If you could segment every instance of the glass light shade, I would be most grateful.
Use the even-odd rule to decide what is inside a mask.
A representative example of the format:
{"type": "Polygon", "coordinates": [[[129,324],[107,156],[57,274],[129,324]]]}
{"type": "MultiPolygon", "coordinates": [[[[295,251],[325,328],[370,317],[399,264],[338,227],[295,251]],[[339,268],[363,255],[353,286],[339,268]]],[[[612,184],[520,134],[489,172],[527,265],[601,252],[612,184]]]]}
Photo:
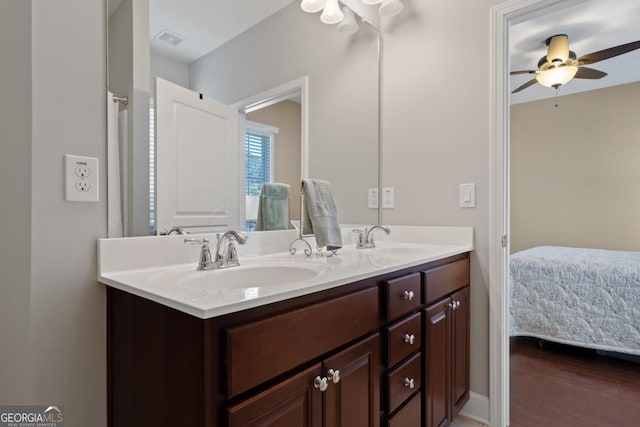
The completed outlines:
{"type": "Polygon", "coordinates": [[[384,0],[362,0],[362,3],[368,5],[373,5],[381,3],[384,0]]]}
{"type": "Polygon", "coordinates": [[[551,62],[559,60],[563,63],[569,58],[569,44],[567,35],[556,35],[551,38],[549,44],[547,55],[547,61],[551,62]]]}
{"type": "Polygon", "coordinates": [[[302,0],[301,5],[300,5],[302,10],[308,13],[315,13],[320,11],[324,8],[325,2],[325,0],[302,0]]]}
{"type": "Polygon", "coordinates": [[[383,0],[380,6],[379,11],[380,16],[394,16],[400,13],[403,9],[404,5],[400,0],[383,0]]]}
{"type": "Polygon", "coordinates": [[[563,67],[551,68],[537,75],[536,78],[537,81],[544,86],[549,87],[558,87],[570,81],[576,74],[578,70],[578,66],[561,66],[563,67]]]}
{"type": "Polygon", "coordinates": [[[340,9],[338,4],[338,0],[326,0],[324,8],[320,19],[323,23],[328,24],[336,24],[340,22],[344,17],[343,13],[340,9]]]}
{"type": "Polygon", "coordinates": [[[345,18],[338,24],[338,31],[345,33],[353,34],[359,30],[359,26],[356,21],[354,13],[349,7],[345,6],[342,8],[342,12],[345,18]]]}

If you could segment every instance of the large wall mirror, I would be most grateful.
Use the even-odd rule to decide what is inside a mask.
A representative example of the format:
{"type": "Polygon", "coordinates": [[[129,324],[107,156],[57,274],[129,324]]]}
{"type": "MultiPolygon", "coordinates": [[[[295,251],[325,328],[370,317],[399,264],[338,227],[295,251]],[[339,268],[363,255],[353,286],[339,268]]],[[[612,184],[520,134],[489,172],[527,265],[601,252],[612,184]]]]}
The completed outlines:
{"type": "Polygon", "coordinates": [[[109,237],[152,235],[175,225],[192,232],[212,232],[224,229],[250,230],[255,219],[260,184],[253,181],[256,174],[266,181],[285,183],[291,185],[290,218],[295,221],[300,215],[300,179],[313,178],[332,182],[341,224],[377,224],[378,208],[368,208],[368,189],[378,187],[379,165],[379,31],[356,15],[359,30],[351,33],[321,22],[319,14],[303,13],[298,0],[108,0],[108,49],[109,125],[108,136],[109,237]],[[203,226],[196,220],[176,224],[166,219],[166,210],[211,215],[214,221],[203,226]],[[205,132],[212,132],[203,140],[226,139],[220,145],[189,146],[205,132]],[[166,125],[166,117],[186,117],[186,111],[196,111],[179,125],[166,125]],[[211,125],[203,119],[207,114],[218,120],[211,125]],[[167,149],[168,137],[174,138],[167,149]]]}

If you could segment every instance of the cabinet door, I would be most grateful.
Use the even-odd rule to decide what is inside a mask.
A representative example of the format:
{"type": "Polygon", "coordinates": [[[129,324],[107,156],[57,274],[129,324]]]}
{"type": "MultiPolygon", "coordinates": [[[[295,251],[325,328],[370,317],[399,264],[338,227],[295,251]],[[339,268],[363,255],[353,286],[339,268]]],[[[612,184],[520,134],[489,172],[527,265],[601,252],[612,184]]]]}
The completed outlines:
{"type": "Polygon", "coordinates": [[[323,364],[323,374],[329,378],[329,370],[340,370],[340,380],[336,383],[329,379],[329,385],[325,393],[325,427],[379,427],[380,421],[380,383],[381,365],[380,350],[381,343],[379,333],[368,338],[327,359],[323,364]]]}
{"type": "Polygon", "coordinates": [[[451,376],[450,372],[451,346],[451,316],[450,297],[429,307],[425,311],[425,336],[423,341],[425,345],[425,387],[424,391],[426,427],[443,427],[449,425],[451,421],[451,376]]]}
{"type": "Polygon", "coordinates": [[[322,393],[314,387],[314,379],[321,374],[321,365],[317,364],[310,368],[235,406],[228,409],[228,427],[289,427],[293,426],[308,427],[322,427],[322,393]]]}
{"type": "Polygon", "coordinates": [[[452,295],[453,310],[452,323],[452,392],[453,416],[455,417],[460,411],[469,398],[470,366],[470,288],[468,287],[452,295]]]}

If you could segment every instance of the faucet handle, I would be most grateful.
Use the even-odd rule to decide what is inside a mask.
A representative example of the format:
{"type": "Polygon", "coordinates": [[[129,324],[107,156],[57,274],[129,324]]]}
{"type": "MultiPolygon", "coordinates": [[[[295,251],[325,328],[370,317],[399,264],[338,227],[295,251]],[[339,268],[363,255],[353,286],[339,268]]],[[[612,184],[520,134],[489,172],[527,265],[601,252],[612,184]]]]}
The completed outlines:
{"type": "Polygon", "coordinates": [[[353,229],[352,232],[358,234],[357,238],[356,247],[357,248],[364,248],[365,239],[365,235],[366,235],[367,230],[366,228],[364,229],[353,229]]]}
{"type": "Polygon", "coordinates": [[[209,240],[205,238],[201,239],[193,239],[185,238],[184,242],[188,244],[202,244],[201,252],[197,270],[210,270],[214,268],[214,263],[213,263],[209,246],[209,240]]]}

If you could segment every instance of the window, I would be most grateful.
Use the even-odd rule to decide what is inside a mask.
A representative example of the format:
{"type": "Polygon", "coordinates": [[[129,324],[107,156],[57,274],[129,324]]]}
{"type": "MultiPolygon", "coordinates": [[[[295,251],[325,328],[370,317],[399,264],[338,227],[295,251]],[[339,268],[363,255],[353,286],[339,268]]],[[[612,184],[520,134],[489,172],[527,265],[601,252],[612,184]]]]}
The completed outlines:
{"type": "Polygon", "coordinates": [[[261,188],[263,183],[273,181],[274,142],[275,136],[278,132],[278,128],[254,122],[247,121],[245,128],[245,194],[247,197],[247,218],[246,222],[247,230],[250,231],[254,229],[256,216],[249,207],[251,204],[249,200],[249,196],[260,196],[261,188]]]}

